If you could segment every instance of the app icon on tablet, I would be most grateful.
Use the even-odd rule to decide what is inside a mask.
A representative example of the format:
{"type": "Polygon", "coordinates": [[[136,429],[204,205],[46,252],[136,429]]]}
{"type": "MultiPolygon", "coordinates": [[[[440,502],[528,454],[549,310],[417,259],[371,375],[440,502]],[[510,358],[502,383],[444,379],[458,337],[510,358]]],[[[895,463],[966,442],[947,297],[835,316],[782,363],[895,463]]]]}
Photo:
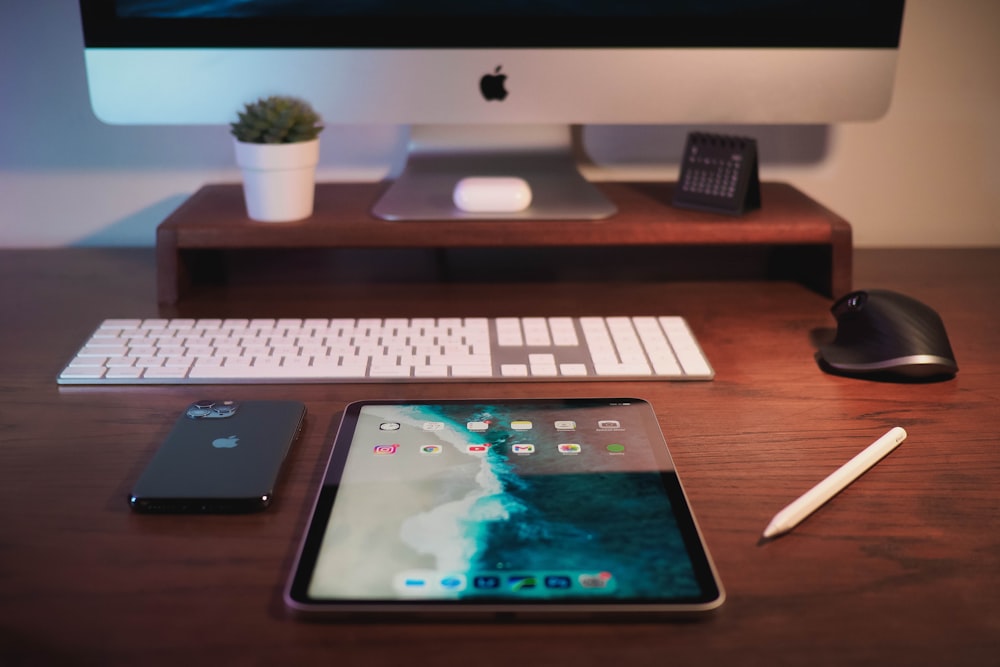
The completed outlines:
{"type": "Polygon", "coordinates": [[[612,581],[612,573],[605,571],[600,573],[588,574],[579,574],[578,581],[583,588],[598,589],[608,588],[612,581]]]}
{"type": "Polygon", "coordinates": [[[578,454],[582,451],[581,445],[577,444],[568,443],[558,444],[558,451],[563,454],[572,455],[578,454]]]}
{"type": "Polygon", "coordinates": [[[544,579],[545,587],[555,589],[569,589],[571,586],[571,577],[564,575],[546,575],[544,579]]]}
{"type": "Polygon", "coordinates": [[[489,575],[480,575],[473,578],[473,586],[478,589],[496,589],[500,587],[501,580],[499,576],[489,575]]]}
{"type": "Polygon", "coordinates": [[[451,591],[455,591],[464,590],[466,587],[466,580],[464,575],[458,574],[446,574],[440,578],[439,583],[440,587],[444,590],[451,591]]]}
{"type": "Polygon", "coordinates": [[[509,589],[513,591],[519,591],[536,588],[538,584],[537,577],[530,575],[513,575],[508,577],[507,581],[509,589]]]}

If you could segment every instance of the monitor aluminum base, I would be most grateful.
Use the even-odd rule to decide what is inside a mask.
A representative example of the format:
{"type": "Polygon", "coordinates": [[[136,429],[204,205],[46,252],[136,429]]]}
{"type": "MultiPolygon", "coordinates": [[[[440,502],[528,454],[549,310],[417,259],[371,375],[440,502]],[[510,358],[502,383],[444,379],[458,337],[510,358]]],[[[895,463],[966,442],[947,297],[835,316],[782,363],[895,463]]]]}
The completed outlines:
{"type": "Polygon", "coordinates": [[[511,125],[507,126],[417,126],[412,128],[406,165],[372,209],[373,214],[382,219],[399,221],[447,219],[540,220],[597,220],[609,217],[616,212],[616,206],[579,173],[570,128],[566,126],[511,125]],[[511,212],[467,212],[455,207],[452,197],[455,186],[463,177],[515,176],[526,180],[532,190],[532,201],[527,209],[511,212]]]}

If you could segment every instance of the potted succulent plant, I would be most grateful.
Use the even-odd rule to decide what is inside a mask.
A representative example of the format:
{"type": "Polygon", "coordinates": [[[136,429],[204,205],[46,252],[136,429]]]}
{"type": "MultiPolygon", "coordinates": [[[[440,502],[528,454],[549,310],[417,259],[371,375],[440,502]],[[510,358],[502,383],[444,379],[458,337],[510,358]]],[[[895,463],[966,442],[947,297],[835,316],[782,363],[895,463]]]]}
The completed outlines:
{"type": "Polygon", "coordinates": [[[235,122],[230,124],[231,133],[235,139],[236,160],[243,173],[244,193],[248,216],[254,220],[270,222],[284,222],[304,219],[312,214],[315,194],[315,172],[319,157],[319,133],[323,130],[319,116],[309,103],[297,98],[285,96],[268,96],[246,104],[235,122]]]}

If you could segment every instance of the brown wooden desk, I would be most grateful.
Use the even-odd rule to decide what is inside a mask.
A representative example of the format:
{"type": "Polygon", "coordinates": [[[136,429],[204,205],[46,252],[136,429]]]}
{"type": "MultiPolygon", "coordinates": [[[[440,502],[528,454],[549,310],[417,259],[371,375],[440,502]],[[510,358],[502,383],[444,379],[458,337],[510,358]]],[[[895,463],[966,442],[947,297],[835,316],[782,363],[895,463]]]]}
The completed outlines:
{"type": "Polygon", "coordinates": [[[157,316],[156,269],[152,250],[0,251],[0,395],[0,665],[140,664],[537,665],[996,665],[1000,654],[1000,310],[1000,250],[940,251],[856,251],[854,284],[902,290],[933,305],[946,321],[961,369],[956,379],[932,385],[878,384],[824,375],[813,362],[812,336],[831,325],[828,299],[795,283],[616,282],[578,281],[439,283],[419,280],[232,290],[207,293],[191,303],[188,314],[369,315],[387,311],[420,314],[583,312],[679,313],[687,317],[718,372],[711,383],[418,384],[204,387],[58,388],[54,376],[98,321],[106,317],[157,316]],[[305,624],[286,617],[279,597],[342,407],[360,397],[453,397],[469,395],[637,395],[652,401],[730,598],[714,619],[698,623],[505,625],[305,624]],[[187,402],[220,392],[244,398],[295,397],[307,402],[310,420],[290,459],[274,507],[251,516],[138,516],[129,512],[124,495],[187,402]],[[910,432],[904,445],[788,536],[760,546],[757,539],[773,513],[897,423],[910,432]]]}

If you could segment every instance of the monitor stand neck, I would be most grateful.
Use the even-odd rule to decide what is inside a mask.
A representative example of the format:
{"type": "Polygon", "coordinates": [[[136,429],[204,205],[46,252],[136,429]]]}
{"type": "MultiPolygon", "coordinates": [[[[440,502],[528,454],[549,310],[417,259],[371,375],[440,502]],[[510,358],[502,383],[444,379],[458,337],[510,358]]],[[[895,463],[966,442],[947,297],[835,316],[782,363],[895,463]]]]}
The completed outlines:
{"type": "Polygon", "coordinates": [[[584,178],[577,166],[570,126],[502,125],[421,125],[411,127],[407,159],[404,169],[373,207],[376,217],[391,220],[476,219],[520,219],[524,220],[567,219],[596,220],[615,214],[616,207],[593,185],[584,178]],[[524,211],[497,213],[469,213],[457,209],[452,202],[452,193],[459,180],[470,176],[517,176],[527,181],[532,191],[532,204],[524,211]]]}

